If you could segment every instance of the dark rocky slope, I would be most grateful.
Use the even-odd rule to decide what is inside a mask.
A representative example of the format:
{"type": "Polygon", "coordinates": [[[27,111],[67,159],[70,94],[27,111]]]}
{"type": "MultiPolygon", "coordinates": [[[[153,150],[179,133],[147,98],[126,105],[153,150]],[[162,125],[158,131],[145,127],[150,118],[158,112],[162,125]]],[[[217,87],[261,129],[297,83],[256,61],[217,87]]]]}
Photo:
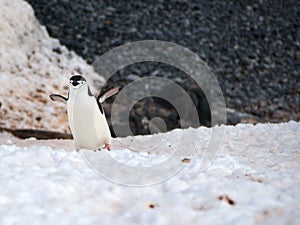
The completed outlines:
{"type": "MultiPolygon", "coordinates": [[[[27,0],[33,7],[40,22],[46,26],[51,36],[57,38],[66,46],[85,58],[90,64],[98,56],[115,47],[129,42],[149,39],[162,40],[176,43],[190,49],[199,55],[212,69],[219,82],[225,97],[227,106],[239,112],[253,115],[249,117],[244,114],[233,113],[229,115],[229,123],[233,124],[241,121],[244,115],[245,121],[267,121],[276,122],[300,119],[300,4],[297,0],[279,1],[260,1],[256,0],[230,1],[186,1],[182,0],[160,1],[98,1],[63,0],[59,1],[51,0],[27,0]]],[[[120,71],[110,82],[125,84],[129,82],[128,75],[144,76],[149,74],[158,67],[144,64],[120,71]]],[[[181,77],[180,83],[185,84],[187,79],[170,68],[160,68],[159,75],[170,78],[181,77]]],[[[195,89],[188,92],[193,94],[195,89]]],[[[108,87],[113,85],[108,83],[108,87]]]]}

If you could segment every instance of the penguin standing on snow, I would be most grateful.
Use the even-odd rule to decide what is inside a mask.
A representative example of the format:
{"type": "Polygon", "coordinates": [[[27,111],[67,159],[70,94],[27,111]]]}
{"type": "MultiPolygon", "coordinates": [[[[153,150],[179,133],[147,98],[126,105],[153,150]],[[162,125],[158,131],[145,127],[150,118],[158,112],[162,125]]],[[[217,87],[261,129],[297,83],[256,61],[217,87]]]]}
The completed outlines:
{"type": "Polygon", "coordinates": [[[59,101],[67,104],[67,109],[69,125],[74,139],[76,150],[83,149],[89,149],[94,150],[99,149],[103,147],[110,151],[111,146],[111,136],[108,124],[105,116],[104,111],[101,105],[105,100],[115,94],[119,92],[119,87],[113,88],[97,98],[92,94],[90,90],[86,80],[83,76],[79,75],[74,75],[70,78],[68,98],[62,96],[57,94],[51,94],[50,97],[53,101],[59,101]]]}

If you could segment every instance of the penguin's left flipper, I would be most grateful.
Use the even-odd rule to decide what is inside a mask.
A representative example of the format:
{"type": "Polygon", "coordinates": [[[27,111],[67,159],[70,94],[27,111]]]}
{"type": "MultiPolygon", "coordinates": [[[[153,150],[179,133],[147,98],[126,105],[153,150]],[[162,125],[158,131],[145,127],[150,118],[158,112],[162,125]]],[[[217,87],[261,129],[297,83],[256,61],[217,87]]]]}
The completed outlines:
{"type": "Polygon", "coordinates": [[[50,100],[62,102],[63,103],[67,103],[67,101],[68,99],[60,95],[56,94],[51,94],[49,97],[52,99],[50,100]]]}
{"type": "Polygon", "coordinates": [[[98,98],[98,100],[101,104],[102,103],[107,99],[113,95],[118,93],[120,89],[120,87],[116,87],[114,88],[113,88],[106,92],[101,96],[98,98]]]}

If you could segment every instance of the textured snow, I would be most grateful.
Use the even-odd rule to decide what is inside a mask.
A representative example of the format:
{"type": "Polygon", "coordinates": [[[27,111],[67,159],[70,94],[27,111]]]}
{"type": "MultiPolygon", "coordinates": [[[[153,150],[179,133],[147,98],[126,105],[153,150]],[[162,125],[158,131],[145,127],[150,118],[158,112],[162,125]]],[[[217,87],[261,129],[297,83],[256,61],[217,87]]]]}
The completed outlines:
{"type": "MultiPolygon", "coordinates": [[[[226,126],[225,136],[218,155],[209,168],[204,171],[199,171],[200,157],[194,156],[182,171],[165,182],[155,185],[136,188],[115,184],[100,176],[86,164],[81,153],[70,149],[70,141],[52,141],[52,145],[60,142],[61,149],[57,150],[49,145],[50,141],[46,142],[34,141],[18,141],[5,139],[0,146],[0,180],[1,184],[0,193],[0,224],[53,224],[58,222],[62,224],[298,224],[300,217],[300,123],[288,122],[290,123],[226,126]]],[[[143,152],[131,151],[127,148],[118,147],[114,138],[113,143],[113,150],[109,153],[118,160],[134,166],[137,170],[143,166],[149,166],[165,159],[168,150],[163,148],[154,154],[143,152]]],[[[192,137],[198,131],[206,141],[213,129],[203,128],[182,130],[192,137]]],[[[174,131],[170,133],[160,135],[161,138],[168,137],[168,143],[176,142],[178,131],[174,131]]],[[[123,143],[139,141],[144,137],[129,137],[124,139],[123,143]]],[[[187,140],[192,144],[194,140],[187,140]]]]}
{"type": "Polygon", "coordinates": [[[35,17],[32,8],[27,2],[19,0],[0,0],[0,79],[0,126],[8,128],[39,128],[48,130],[65,131],[69,131],[67,124],[67,117],[65,111],[65,107],[61,104],[54,104],[49,99],[49,94],[54,93],[59,93],[66,96],[67,90],[68,78],[74,73],[85,73],[89,80],[90,85],[94,93],[98,93],[100,84],[103,83],[103,78],[94,73],[92,67],[88,66],[85,61],[73,52],[68,51],[66,47],[60,45],[59,41],[49,37],[45,27],[41,26],[35,17]]]}

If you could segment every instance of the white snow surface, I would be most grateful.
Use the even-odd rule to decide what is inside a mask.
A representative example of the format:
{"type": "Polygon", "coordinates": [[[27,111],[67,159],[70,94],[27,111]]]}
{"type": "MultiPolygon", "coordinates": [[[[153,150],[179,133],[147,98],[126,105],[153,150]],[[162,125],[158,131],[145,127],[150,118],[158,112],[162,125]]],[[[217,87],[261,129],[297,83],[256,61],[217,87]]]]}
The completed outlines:
{"type": "MultiPolygon", "coordinates": [[[[293,123],[225,126],[225,136],[218,155],[209,168],[204,171],[198,170],[201,159],[197,157],[192,157],[190,162],[186,162],[186,167],[167,181],[154,185],[143,187],[130,187],[113,183],[103,178],[87,165],[80,152],[76,152],[69,147],[70,141],[18,141],[10,140],[6,137],[2,137],[0,148],[0,224],[112,224],[267,224],[298,224],[300,217],[300,123],[294,122],[293,123]],[[57,149],[52,146],[58,143],[61,148],[57,149]]],[[[149,155],[147,153],[133,152],[128,149],[117,147],[113,139],[113,150],[109,153],[118,160],[136,167],[147,166],[165,159],[166,155],[163,148],[155,154],[149,155]]],[[[191,129],[181,130],[187,134],[201,133],[202,139],[208,139],[212,130],[208,128],[191,129]]],[[[173,143],[179,130],[159,135],[163,138],[169,135],[168,142],[173,143]]],[[[135,142],[136,137],[128,137],[128,143],[135,142]]],[[[193,144],[192,139],[187,141],[193,144]]]]}

